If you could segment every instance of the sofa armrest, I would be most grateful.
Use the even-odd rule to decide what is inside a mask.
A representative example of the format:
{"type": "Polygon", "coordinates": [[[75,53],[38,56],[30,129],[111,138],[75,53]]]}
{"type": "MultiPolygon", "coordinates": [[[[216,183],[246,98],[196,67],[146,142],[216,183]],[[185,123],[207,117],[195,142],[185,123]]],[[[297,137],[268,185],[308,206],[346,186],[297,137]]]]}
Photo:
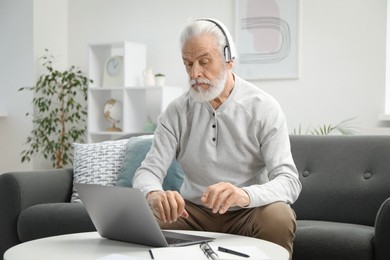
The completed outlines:
{"type": "Polygon", "coordinates": [[[18,203],[21,210],[33,205],[45,203],[64,202],[69,202],[71,197],[73,181],[73,169],[56,169],[54,170],[37,171],[17,172],[7,173],[0,175],[0,192],[3,188],[8,190],[6,197],[14,203],[18,203]],[[13,195],[18,197],[10,197],[13,195]],[[6,185],[2,184],[9,183],[6,185]]]}
{"type": "Polygon", "coordinates": [[[375,260],[383,260],[390,259],[390,246],[389,248],[390,242],[390,198],[387,198],[382,204],[380,208],[376,217],[375,226],[375,260]]]}
{"type": "Polygon", "coordinates": [[[60,202],[69,202],[71,197],[73,181],[73,169],[59,169],[61,170],[38,171],[16,172],[0,174],[0,255],[1,257],[5,250],[14,245],[20,243],[17,233],[17,220],[19,215],[22,210],[30,206],[43,203],[60,202]]]}

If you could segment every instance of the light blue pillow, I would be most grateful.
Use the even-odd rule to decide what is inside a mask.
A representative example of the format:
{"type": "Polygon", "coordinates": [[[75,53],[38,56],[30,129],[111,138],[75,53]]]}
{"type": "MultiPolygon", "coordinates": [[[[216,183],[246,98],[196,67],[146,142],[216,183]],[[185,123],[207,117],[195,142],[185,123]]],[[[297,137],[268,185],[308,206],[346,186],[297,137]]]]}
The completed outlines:
{"type": "MultiPolygon", "coordinates": [[[[151,147],[153,139],[152,135],[148,136],[144,136],[134,137],[130,138],[127,144],[126,152],[124,158],[122,166],[117,176],[117,181],[115,185],[125,187],[132,187],[132,180],[136,170],[138,169],[145,158],[151,147]]],[[[167,175],[164,179],[163,184],[163,190],[171,190],[180,191],[180,188],[183,182],[183,173],[180,165],[175,158],[172,163],[168,169],[167,175]]]]}

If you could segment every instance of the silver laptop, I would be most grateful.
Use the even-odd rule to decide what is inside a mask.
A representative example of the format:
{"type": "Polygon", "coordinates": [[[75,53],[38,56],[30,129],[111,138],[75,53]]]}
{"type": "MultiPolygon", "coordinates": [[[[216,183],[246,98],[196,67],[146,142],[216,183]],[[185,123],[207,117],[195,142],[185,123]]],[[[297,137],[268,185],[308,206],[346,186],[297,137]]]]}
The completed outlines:
{"type": "Polygon", "coordinates": [[[178,246],[189,245],[214,240],[214,238],[190,235],[174,232],[162,231],[159,226],[142,192],[138,189],[113,186],[106,186],[91,184],[85,184],[75,183],[76,188],[85,207],[100,236],[110,239],[151,246],[157,247],[178,246]]]}

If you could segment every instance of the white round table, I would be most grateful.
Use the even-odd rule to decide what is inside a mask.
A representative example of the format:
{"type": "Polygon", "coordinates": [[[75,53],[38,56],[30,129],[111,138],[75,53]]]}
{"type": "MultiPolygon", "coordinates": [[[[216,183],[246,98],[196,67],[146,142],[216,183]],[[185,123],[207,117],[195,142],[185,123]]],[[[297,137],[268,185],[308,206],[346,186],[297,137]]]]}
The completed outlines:
{"type": "MultiPolygon", "coordinates": [[[[46,260],[78,259],[86,260],[90,259],[99,260],[127,260],[152,259],[149,253],[150,246],[145,246],[101,238],[97,232],[88,232],[86,233],[80,233],[50,237],[34,240],[17,245],[7,250],[4,255],[4,260],[20,260],[29,259],[46,260]]],[[[267,241],[249,237],[220,233],[193,231],[182,231],[174,230],[178,232],[217,238],[209,245],[216,246],[256,246],[265,254],[273,260],[286,260],[290,258],[287,250],[280,246],[267,241]]],[[[184,257],[174,256],[170,259],[193,259],[190,254],[184,257]]],[[[244,259],[260,259],[251,256],[250,258],[241,258],[244,259]]]]}

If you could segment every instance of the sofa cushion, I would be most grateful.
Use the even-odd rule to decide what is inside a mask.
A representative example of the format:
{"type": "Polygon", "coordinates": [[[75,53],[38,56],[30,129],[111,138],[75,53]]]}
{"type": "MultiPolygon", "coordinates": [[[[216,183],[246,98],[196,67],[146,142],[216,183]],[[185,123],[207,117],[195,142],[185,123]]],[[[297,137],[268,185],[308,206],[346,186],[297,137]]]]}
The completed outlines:
{"type": "Polygon", "coordinates": [[[35,239],[51,236],[74,233],[94,231],[96,230],[83,204],[77,203],[49,203],[47,204],[40,204],[29,207],[22,211],[18,219],[17,231],[20,241],[24,242],[35,239]]]}
{"type": "Polygon", "coordinates": [[[294,246],[293,259],[340,260],[348,259],[361,260],[369,260],[374,259],[374,228],[367,226],[334,222],[318,221],[298,220],[297,225],[296,238],[294,242],[294,246]]]}
{"type": "MultiPolygon", "coordinates": [[[[153,140],[153,135],[147,136],[133,137],[129,139],[122,167],[118,174],[116,186],[128,187],[132,187],[132,180],[136,170],[139,168],[142,162],[145,158],[151,147],[153,140]]],[[[167,171],[167,175],[164,179],[163,184],[163,190],[174,190],[179,191],[181,186],[183,182],[183,173],[180,165],[175,158],[167,171]]]]}
{"type": "Polygon", "coordinates": [[[292,206],[300,220],[318,220],[374,226],[378,209],[385,200],[390,197],[390,180],[389,176],[390,162],[389,158],[390,150],[390,138],[386,136],[291,136],[291,149],[295,164],[299,172],[302,185],[302,190],[297,200],[292,206]]]}
{"type": "MultiPolygon", "coordinates": [[[[74,143],[74,183],[83,183],[107,185],[115,186],[117,175],[122,166],[123,159],[125,154],[127,139],[120,139],[122,140],[108,141],[98,143],[84,144],[74,143]]],[[[80,198],[75,186],[73,189],[71,201],[74,202],[80,202],[80,198]]]]}

